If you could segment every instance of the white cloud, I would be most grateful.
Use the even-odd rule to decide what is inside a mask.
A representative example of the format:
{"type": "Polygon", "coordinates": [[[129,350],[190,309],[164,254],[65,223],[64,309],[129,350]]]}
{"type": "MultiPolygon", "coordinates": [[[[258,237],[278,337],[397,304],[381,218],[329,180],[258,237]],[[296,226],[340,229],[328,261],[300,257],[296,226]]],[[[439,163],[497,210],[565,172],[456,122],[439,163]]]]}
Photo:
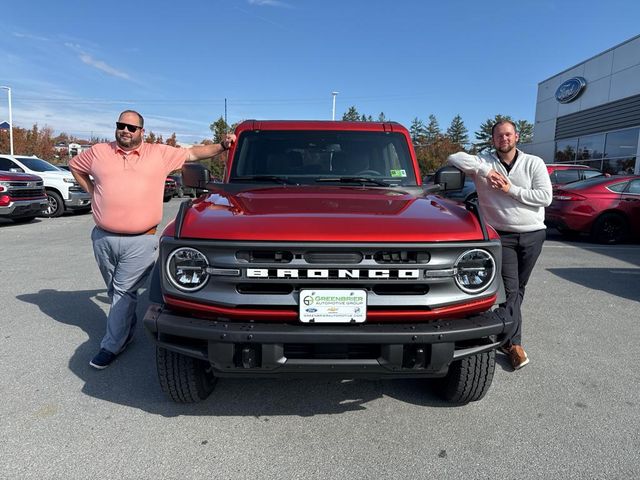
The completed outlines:
{"type": "Polygon", "coordinates": [[[81,53],[80,58],[84,63],[94,67],[110,75],[128,80],[131,80],[130,76],[126,73],[118,70],[102,61],[95,59],[89,55],[85,53],[81,53]]]}
{"type": "Polygon", "coordinates": [[[279,7],[289,7],[289,5],[284,2],[277,0],[247,0],[250,5],[264,6],[279,7]]]}

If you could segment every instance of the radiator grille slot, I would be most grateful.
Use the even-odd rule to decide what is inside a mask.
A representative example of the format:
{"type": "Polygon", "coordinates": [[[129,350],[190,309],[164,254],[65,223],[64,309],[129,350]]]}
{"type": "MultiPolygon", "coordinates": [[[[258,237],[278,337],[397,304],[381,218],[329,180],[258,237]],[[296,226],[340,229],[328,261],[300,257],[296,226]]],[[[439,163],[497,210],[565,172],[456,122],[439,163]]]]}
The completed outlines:
{"type": "Polygon", "coordinates": [[[256,250],[250,251],[240,251],[236,252],[236,259],[240,261],[251,263],[289,263],[293,260],[293,255],[291,251],[275,250],[276,251],[268,250],[256,250]]]}
{"type": "Polygon", "coordinates": [[[363,254],[360,252],[305,252],[304,257],[305,261],[310,264],[358,264],[362,262],[363,258],[363,254]]]}
{"type": "Polygon", "coordinates": [[[401,251],[379,251],[374,254],[374,259],[377,263],[386,264],[394,263],[395,264],[427,264],[430,260],[430,255],[426,252],[399,250],[401,251]]]}

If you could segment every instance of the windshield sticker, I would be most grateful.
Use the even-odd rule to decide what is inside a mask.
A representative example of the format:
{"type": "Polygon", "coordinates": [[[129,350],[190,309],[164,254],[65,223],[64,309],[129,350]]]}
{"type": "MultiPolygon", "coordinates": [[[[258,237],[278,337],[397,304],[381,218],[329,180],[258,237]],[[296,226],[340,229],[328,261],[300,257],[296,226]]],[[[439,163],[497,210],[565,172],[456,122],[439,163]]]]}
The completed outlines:
{"type": "Polygon", "coordinates": [[[403,169],[399,169],[401,170],[390,170],[390,173],[391,177],[406,177],[407,175],[405,170],[403,169]]]}

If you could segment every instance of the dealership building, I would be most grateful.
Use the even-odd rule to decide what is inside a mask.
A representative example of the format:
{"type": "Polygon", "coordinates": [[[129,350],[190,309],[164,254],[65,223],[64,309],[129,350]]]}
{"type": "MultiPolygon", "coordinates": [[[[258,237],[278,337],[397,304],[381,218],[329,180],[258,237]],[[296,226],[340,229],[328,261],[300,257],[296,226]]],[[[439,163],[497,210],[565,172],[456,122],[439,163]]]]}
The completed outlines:
{"type": "Polygon", "coordinates": [[[640,163],[636,160],[640,155],[640,34],[614,47],[539,83],[537,99],[533,142],[522,146],[523,150],[541,157],[548,163],[576,163],[588,165],[609,173],[640,173],[640,163]]]}

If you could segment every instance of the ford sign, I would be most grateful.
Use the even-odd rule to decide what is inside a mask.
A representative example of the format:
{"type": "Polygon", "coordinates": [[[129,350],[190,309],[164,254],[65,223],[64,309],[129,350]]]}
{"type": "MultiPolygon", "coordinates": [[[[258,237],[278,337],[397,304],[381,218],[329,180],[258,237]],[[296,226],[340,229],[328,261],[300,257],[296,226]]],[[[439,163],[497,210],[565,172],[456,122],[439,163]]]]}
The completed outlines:
{"type": "Polygon", "coordinates": [[[555,97],[559,103],[569,103],[576,99],[583,91],[587,84],[586,80],[582,77],[573,77],[563,82],[558,88],[555,93],[555,97]]]}

